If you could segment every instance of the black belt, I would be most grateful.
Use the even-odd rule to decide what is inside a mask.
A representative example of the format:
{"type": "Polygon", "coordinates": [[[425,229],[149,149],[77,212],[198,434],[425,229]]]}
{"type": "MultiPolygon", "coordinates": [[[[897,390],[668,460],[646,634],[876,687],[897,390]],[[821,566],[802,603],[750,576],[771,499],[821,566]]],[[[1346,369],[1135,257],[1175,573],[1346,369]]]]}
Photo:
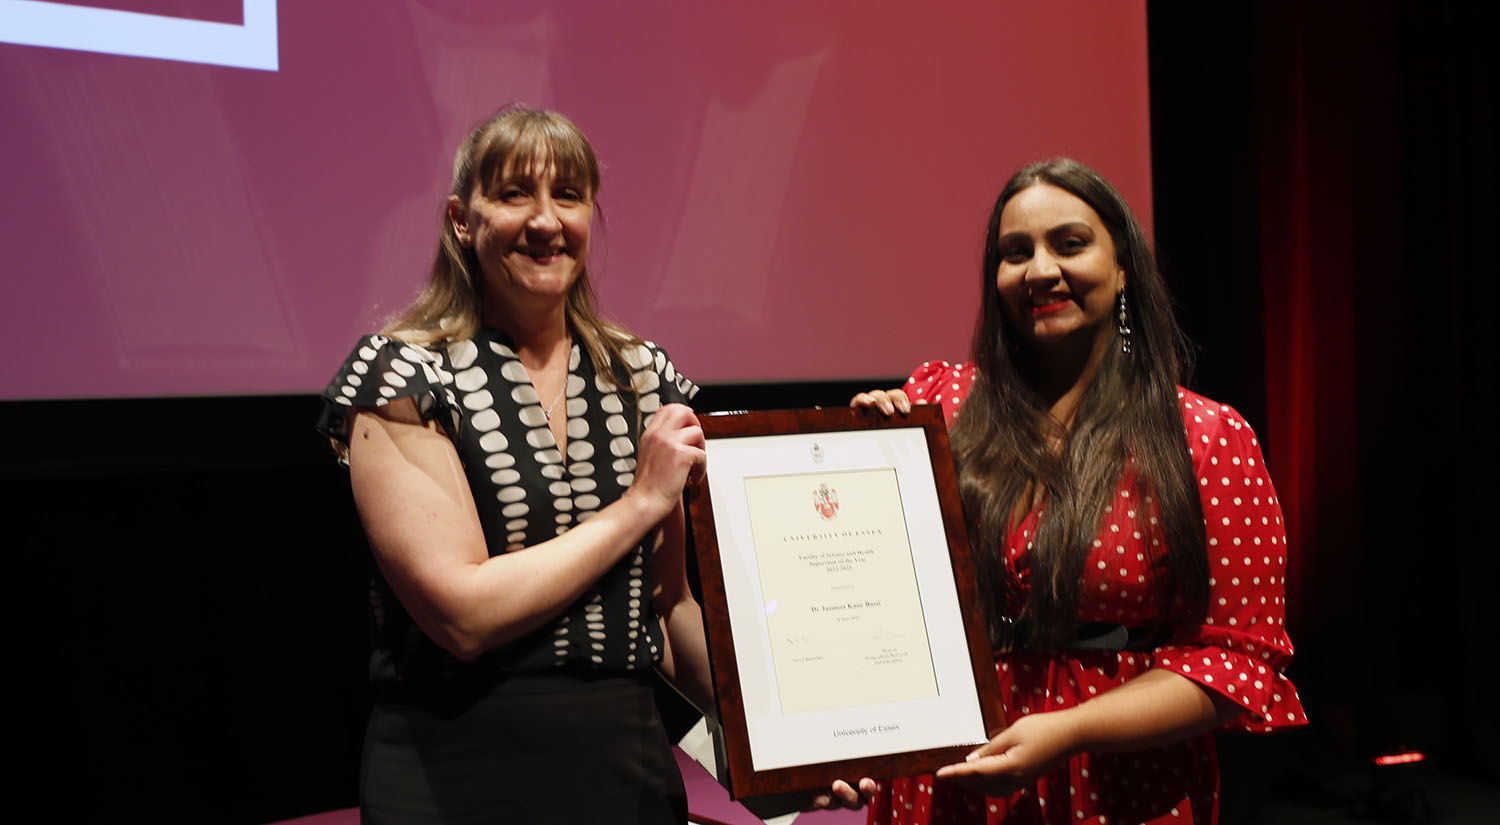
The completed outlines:
{"type": "MultiPolygon", "coordinates": [[[[1154,649],[1165,640],[1161,627],[1128,627],[1124,625],[1098,622],[1087,622],[1079,625],[1070,639],[1056,646],[1053,650],[1074,651],[1092,650],[1139,651],[1154,649]]],[[[1018,620],[1002,619],[1004,626],[999,652],[1026,651],[1040,651],[1029,643],[1030,635],[1030,622],[1025,618],[1018,620]]]]}

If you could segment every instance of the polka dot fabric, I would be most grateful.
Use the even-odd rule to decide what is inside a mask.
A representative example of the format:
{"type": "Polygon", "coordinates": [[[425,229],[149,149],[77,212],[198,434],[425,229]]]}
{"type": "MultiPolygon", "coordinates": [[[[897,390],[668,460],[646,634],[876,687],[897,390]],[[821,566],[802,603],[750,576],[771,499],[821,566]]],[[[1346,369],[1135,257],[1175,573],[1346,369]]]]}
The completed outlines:
{"type": "MultiPolygon", "coordinates": [[[[473,338],[434,351],[373,335],[361,341],[324,393],[325,414],[319,428],[334,438],[347,439],[350,410],[377,407],[398,398],[413,397],[424,418],[438,418],[453,441],[465,469],[491,556],[533,546],[568,531],[623,495],[633,481],[639,433],[662,405],[690,400],[698,388],[677,372],[664,351],[649,342],[629,349],[614,375],[634,382],[640,397],[616,391],[596,370],[585,349],[574,342],[564,389],[567,442],[559,446],[550,429],[543,403],[508,339],[494,331],[482,330],[473,338]]],[[[662,639],[649,600],[650,542],[645,540],[552,622],[514,643],[481,658],[474,668],[456,660],[424,637],[381,581],[376,586],[377,644],[377,681],[384,652],[392,680],[401,683],[453,677],[466,671],[527,670],[563,665],[621,671],[647,670],[660,658],[662,639]]]]}
{"type": "MultiPolygon", "coordinates": [[[[1074,650],[1057,653],[1013,652],[996,661],[1000,692],[1007,718],[1073,707],[1152,668],[1170,669],[1246,708],[1225,730],[1260,732],[1306,723],[1295,689],[1282,675],[1293,651],[1284,629],[1284,574],[1287,552],[1280,508],[1253,431],[1232,408],[1180,389],[1179,396],[1205,516],[1211,572],[1210,612],[1202,623],[1175,624],[1165,645],[1149,651],[1074,650]]],[[[1172,823],[1217,821],[1218,767],[1211,735],[1127,754],[1082,754],[1007,799],[986,798],[922,775],[883,782],[868,821],[896,825],[976,825],[982,823],[1172,823]]],[[[1086,568],[1080,614],[1082,621],[1143,626],[1172,615],[1174,607],[1161,604],[1146,572],[1150,546],[1160,540],[1150,497],[1136,502],[1127,477],[1106,512],[1086,568]]],[[[968,365],[928,361],[913,374],[904,388],[914,401],[941,404],[951,425],[972,385],[975,371],[968,365]]],[[[1018,608],[1029,584],[1029,542],[1039,515],[1034,511],[1008,540],[1009,611],[1018,608]]]]}

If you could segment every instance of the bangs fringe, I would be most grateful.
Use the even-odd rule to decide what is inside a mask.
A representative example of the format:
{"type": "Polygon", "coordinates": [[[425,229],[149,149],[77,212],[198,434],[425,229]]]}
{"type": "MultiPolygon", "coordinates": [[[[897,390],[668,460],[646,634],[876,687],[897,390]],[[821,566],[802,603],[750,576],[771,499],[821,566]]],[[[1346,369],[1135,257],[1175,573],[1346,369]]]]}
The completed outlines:
{"type": "Polygon", "coordinates": [[[507,167],[531,170],[551,169],[557,180],[587,189],[591,199],[596,196],[599,186],[598,164],[584,136],[568,125],[549,118],[526,118],[514,132],[504,129],[496,130],[489,141],[479,151],[474,180],[481,185],[485,194],[493,194],[503,179],[507,167]]]}

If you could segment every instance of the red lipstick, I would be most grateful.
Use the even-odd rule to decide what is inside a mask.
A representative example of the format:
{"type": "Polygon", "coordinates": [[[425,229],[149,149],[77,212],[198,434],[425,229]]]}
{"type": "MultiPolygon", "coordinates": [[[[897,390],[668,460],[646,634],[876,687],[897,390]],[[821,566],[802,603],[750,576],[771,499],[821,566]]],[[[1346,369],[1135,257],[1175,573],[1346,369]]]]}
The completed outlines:
{"type": "Polygon", "coordinates": [[[1034,316],[1040,316],[1052,314],[1062,310],[1070,303],[1066,298],[1042,305],[1033,306],[1032,311],[1034,316]]]}

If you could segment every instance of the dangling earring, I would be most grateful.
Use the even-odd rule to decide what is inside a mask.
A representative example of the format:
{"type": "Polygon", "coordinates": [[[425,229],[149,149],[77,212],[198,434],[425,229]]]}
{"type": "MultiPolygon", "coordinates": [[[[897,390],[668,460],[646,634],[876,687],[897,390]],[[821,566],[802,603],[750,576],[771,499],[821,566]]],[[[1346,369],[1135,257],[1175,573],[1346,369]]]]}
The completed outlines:
{"type": "Polygon", "coordinates": [[[1121,343],[1121,352],[1128,355],[1131,351],[1131,330],[1129,326],[1125,294],[1122,288],[1118,298],[1117,330],[1121,343]]]}

